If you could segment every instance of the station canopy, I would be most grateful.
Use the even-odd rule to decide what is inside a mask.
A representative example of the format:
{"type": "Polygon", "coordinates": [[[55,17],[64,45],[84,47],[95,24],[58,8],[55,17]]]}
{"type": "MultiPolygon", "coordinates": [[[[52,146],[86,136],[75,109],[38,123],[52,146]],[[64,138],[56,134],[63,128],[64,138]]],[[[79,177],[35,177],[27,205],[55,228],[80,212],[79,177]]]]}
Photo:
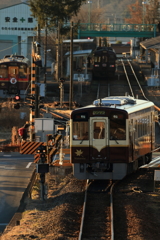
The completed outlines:
{"type": "MultiPolygon", "coordinates": [[[[73,54],[76,58],[77,55],[79,57],[84,56],[88,56],[90,53],[91,55],[92,49],[88,49],[86,50],[82,50],[74,51],[73,54]]],[[[64,55],[69,56],[70,54],[70,52],[68,52],[64,55]]]]}
{"type": "Polygon", "coordinates": [[[144,40],[145,41],[140,42],[140,46],[145,49],[160,49],[160,36],[159,36],[157,37],[156,37],[144,40]]]}
{"type": "MultiPolygon", "coordinates": [[[[73,43],[93,43],[94,41],[94,39],[73,39],[73,43]]],[[[63,40],[63,43],[70,43],[71,42],[70,38],[69,40],[63,40]]]]}

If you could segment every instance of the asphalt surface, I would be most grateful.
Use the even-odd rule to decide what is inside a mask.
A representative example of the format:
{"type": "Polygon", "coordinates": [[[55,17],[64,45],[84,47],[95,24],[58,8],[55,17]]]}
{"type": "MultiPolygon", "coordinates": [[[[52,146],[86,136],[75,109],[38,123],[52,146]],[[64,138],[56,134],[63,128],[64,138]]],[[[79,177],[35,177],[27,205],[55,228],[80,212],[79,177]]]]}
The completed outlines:
{"type": "Polygon", "coordinates": [[[33,162],[33,155],[22,155],[19,153],[0,153],[0,231],[1,233],[8,224],[20,205],[20,201],[22,197],[24,192],[27,187],[33,172],[35,165],[33,162]]]}

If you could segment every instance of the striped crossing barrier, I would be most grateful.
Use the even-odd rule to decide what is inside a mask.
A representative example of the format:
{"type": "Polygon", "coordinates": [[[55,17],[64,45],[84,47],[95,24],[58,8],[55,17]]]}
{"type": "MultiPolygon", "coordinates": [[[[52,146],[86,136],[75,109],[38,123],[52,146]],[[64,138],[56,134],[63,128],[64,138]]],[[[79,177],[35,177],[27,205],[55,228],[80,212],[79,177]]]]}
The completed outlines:
{"type": "Polygon", "coordinates": [[[43,145],[47,145],[43,142],[29,142],[23,141],[20,149],[20,153],[23,154],[35,154],[38,147],[43,145]]]}
{"type": "MultiPolygon", "coordinates": [[[[41,157],[39,153],[37,153],[37,148],[41,146],[46,146],[47,143],[45,142],[36,142],[30,141],[32,142],[23,141],[21,144],[20,149],[20,153],[23,154],[34,154],[34,162],[37,163],[40,159],[41,157]]],[[[62,137],[63,136],[58,134],[55,138],[54,141],[55,142],[50,142],[50,145],[48,141],[48,147],[52,147],[49,149],[48,156],[49,163],[53,162],[52,161],[53,156],[58,152],[56,151],[59,151],[60,146],[59,144],[62,137]]]]}
{"type": "Polygon", "coordinates": [[[38,153],[34,155],[34,163],[37,163],[41,158],[39,153],[38,153]]]}

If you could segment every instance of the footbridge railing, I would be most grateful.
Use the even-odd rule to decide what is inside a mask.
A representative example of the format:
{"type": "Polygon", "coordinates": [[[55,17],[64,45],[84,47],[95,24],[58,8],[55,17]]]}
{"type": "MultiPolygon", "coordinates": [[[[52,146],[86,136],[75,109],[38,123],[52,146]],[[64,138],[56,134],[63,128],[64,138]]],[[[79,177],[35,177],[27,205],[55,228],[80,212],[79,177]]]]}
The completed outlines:
{"type": "Polygon", "coordinates": [[[88,23],[80,23],[78,27],[78,37],[79,39],[83,37],[147,37],[151,38],[152,37],[156,37],[156,28],[157,28],[156,24],[114,24],[88,23]]]}

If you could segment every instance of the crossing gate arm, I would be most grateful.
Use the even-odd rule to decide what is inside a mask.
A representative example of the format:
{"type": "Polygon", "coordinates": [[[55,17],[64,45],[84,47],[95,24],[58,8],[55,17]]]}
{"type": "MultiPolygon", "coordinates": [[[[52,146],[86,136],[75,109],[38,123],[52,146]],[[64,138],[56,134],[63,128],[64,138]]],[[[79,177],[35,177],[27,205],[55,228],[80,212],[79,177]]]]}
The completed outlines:
{"type": "Polygon", "coordinates": [[[29,142],[23,141],[20,149],[20,153],[23,154],[35,154],[38,147],[46,144],[43,142],[29,142]]]}

